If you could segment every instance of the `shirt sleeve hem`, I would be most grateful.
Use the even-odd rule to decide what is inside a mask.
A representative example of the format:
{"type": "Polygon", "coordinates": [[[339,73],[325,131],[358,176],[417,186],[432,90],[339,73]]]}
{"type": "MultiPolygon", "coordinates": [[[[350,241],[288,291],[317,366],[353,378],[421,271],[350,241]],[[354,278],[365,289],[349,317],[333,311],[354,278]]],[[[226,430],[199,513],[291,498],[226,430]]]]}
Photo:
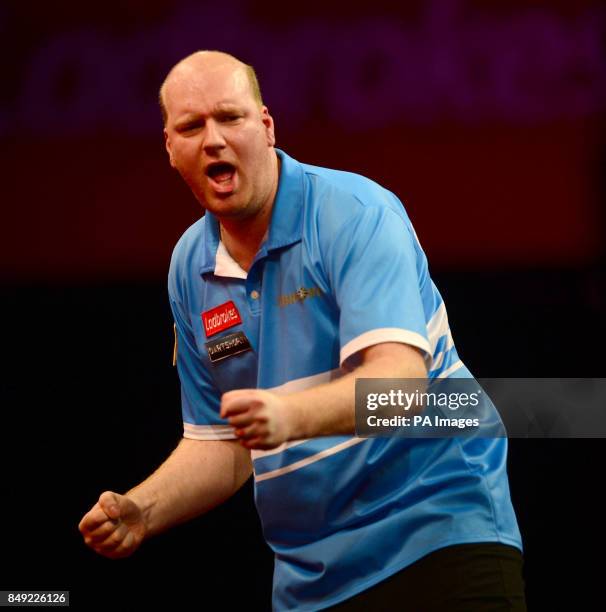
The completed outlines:
{"type": "Polygon", "coordinates": [[[361,350],[377,344],[388,342],[395,342],[407,344],[421,349],[427,356],[431,356],[431,348],[428,340],[419,333],[399,328],[378,328],[364,333],[353,339],[343,346],[340,352],[340,362],[341,366],[355,354],[361,350]]]}
{"type": "Polygon", "coordinates": [[[184,432],[182,437],[197,440],[225,440],[236,439],[233,427],[224,425],[197,425],[183,422],[184,432]]]}

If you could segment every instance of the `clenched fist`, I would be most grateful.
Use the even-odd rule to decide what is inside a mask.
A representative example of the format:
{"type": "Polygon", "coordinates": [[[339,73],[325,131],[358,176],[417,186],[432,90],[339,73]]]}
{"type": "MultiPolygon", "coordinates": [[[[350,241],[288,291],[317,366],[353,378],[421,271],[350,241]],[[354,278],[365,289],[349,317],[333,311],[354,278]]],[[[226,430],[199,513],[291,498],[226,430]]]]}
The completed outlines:
{"type": "Polygon", "coordinates": [[[221,402],[221,417],[226,419],[235,428],[235,432],[241,444],[247,448],[256,449],[272,449],[290,439],[292,426],[289,419],[290,415],[286,407],[286,403],[282,397],[271,392],[259,389],[241,389],[224,393],[221,402]]]}
{"type": "Polygon", "coordinates": [[[146,533],[146,528],[140,508],[134,501],[123,495],[107,491],[100,496],[99,500],[82,519],[78,527],[87,545],[98,553],[106,557],[114,559],[125,557],[133,553],[141,545],[146,533]]]}

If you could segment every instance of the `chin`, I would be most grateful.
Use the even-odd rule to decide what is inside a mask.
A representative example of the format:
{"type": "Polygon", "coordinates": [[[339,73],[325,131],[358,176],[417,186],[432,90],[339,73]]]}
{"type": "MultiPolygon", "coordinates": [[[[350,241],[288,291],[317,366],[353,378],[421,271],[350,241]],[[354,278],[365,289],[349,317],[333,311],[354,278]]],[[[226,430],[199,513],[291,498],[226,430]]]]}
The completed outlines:
{"type": "Polygon", "coordinates": [[[247,216],[247,212],[245,207],[238,203],[225,200],[221,201],[212,201],[209,206],[203,206],[211,213],[218,217],[233,218],[243,218],[247,216]]]}

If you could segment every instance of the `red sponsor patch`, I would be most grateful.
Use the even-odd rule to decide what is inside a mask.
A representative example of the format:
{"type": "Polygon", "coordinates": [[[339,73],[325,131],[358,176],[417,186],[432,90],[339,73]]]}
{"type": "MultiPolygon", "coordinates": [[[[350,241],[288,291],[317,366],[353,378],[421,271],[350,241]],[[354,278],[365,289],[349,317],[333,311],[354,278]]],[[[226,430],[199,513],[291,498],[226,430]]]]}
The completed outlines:
{"type": "Polygon", "coordinates": [[[229,301],[201,314],[206,337],[209,337],[219,332],[239,324],[242,322],[240,315],[233,301],[229,301]]]}

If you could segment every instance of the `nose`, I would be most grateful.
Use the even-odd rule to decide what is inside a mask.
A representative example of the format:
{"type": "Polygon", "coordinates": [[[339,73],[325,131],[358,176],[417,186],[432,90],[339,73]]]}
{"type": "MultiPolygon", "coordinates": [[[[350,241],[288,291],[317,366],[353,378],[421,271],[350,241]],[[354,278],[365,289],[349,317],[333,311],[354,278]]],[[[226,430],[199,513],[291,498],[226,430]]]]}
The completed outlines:
{"type": "Polygon", "coordinates": [[[214,150],[225,148],[226,144],[220,125],[212,119],[209,119],[206,123],[204,130],[203,146],[206,152],[211,152],[214,150]]]}

